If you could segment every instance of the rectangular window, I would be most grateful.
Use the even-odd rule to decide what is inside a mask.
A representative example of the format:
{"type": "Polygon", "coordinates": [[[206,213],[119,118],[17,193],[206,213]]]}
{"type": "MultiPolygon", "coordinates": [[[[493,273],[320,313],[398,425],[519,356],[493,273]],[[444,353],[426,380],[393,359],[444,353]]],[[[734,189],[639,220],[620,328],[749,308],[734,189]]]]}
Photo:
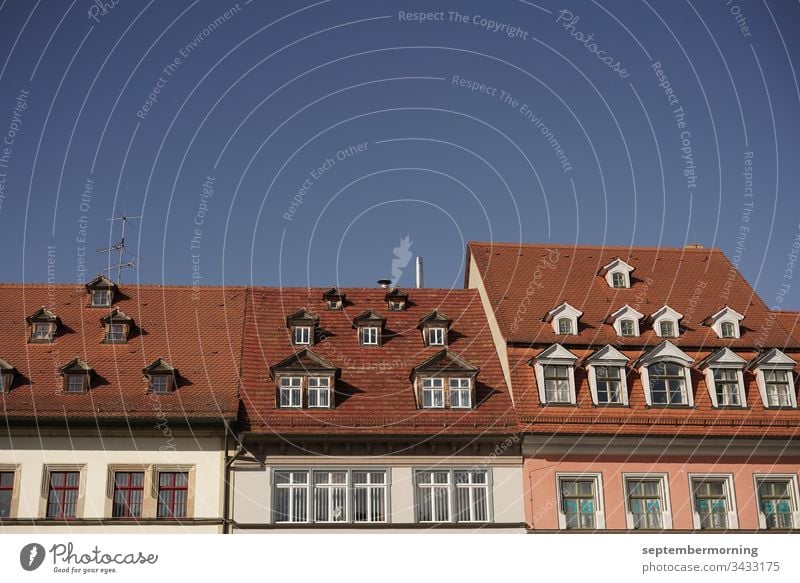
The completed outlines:
{"type": "Polygon", "coordinates": [[[455,482],[455,522],[488,522],[488,487],[486,471],[454,470],[455,482]]]}
{"type": "Polygon", "coordinates": [[[77,507],[79,494],[80,476],[80,472],[76,471],[53,471],[49,473],[49,484],[46,515],[47,518],[62,519],[76,518],[77,513],[77,507]]]}
{"type": "Polygon", "coordinates": [[[637,478],[626,480],[629,508],[632,518],[634,529],[659,529],[664,528],[663,520],[664,502],[661,479],[641,479],[637,478]]]}
{"type": "Polygon", "coordinates": [[[402,300],[390,300],[388,303],[389,311],[403,311],[406,303],[402,300]]]}
{"type": "Polygon", "coordinates": [[[74,393],[78,393],[83,392],[85,388],[86,376],[85,374],[66,374],[66,392],[74,393]]]}
{"type": "Polygon", "coordinates": [[[415,472],[417,518],[418,522],[456,522],[460,523],[489,521],[489,495],[488,472],[484,470],[419,470],[415,472]]]}
{"type": "Polygon", "coordinates": [[[311,328],[306,326],[297,326],[293,328],[293,343],[297,345],[309,345],[311,336],[311,328]]]}
{"type": "Polygon", "coordinates": [[[596,517],[597,503],[596,480],[592,478],[560,478],[561,505],[566,529],[594,529],[597,523],[596,517]]]}
{"type": "Polygon", "coordinates": [[[741,406],[741,396],[739,388],[738,371],[733,369],[714,369],[713,374],[718,406],[741,406]]]}
{"type": "Polygon", "coordinates": [[[344,471],[314,471],[314,494],[313,498],[314,508],[314,522],[347,522],[348,473],[344,471]]]}
{"type": "Polygon", "coordinates": [[[564,335],[573,335],[573,324],[571,319],[567,318],[562,318],[558,320],[558,324],[559,334],[564,335]]]}
{"type": "Polygon", "coordinates": [[[427,329],[428,335],[428,344],[432,346],[445,345],[445,329],[441,327],[431,327],[427,329]]]}
{"type": "Polygon", "coordinates": [[[423,404],[423,408],[444,408],[444,386],[442,378],[423,378],[422,382],[423,404]]]}
{"type": "Polygon", "coordinates": [[[281,377],[279,391],[279,407],[284,408],[298,408],[302,407],[302,377],[281,377]]]}
{"type": "Polygon", "coordinates": [[[168,375],[160,374],[152,374],[149,379],[149,388],[151,392],[156,393],[168,393],[170,390],[170,379],[168,375]]]}
{"type": "Polygon", "coordinates": [[[353,522],[365,522],[370,523],[377,522],[385,522],[386,518],[387,496],[386,471],[354,471],[352,475],[353,481],[353,522]]]}
{"type": "Polygon", "coordinates": [[[367,346],[377,346],[379,343],[379,328],[375,327],[360,327],[361,339],[361,344],[367,346]]]}
{"type": "Polygon", "coordinates": [[[279,471],[274,474],[275,491],[274,512],[274,518],[276,522],[297,522],[301,523],[308,522],[308,493],[309,471],[279,471]]]}
{"type": "Polygon", "coordinates": [[[729,525],[729,519],[730,505],[728,493],[728,479],[699,478],[692,481],[692,487],[694,498],[694,505],[698,520],[700,529],[727,529],[729,525]]]}
{"type": "Polygon", "coordinates": [[[117,518],[140,518],[142,515],[142,506],[144,490],[144,472],[130,472],[120,471],[114,473],[114,486],[112,512],[112,517],[117,518]]]}
{"type": "Polygon", "coordinates": [[[94,307],[108,307],[110,304],[110,292],[107,290],[93,290],[91,296],[91,305],[94,307]]]}
{"type": "Polygon", "coordinates": [[[625,337],[635,336],[635,328],[633,320],[626,320],[628,319],[620,321],[620,330],[621,336],[627,336],[625,337]]]}
{"type": "Polygon", "coordinates": [[[12,503],[15,473],[12,471],[2,471],[0,474],[0,519],[5,518],[9,518],[11,515],[11,507],[12,503]]]}
{"type": "Polygon", "coordinates": [[[544,365],[543,369],[544,373],[545,391],[546,402],[551,403],[570,403],[570,383],[568,366],[564,365],[544,365]]]}
{"type": "Polygon", "coordinates": [[[308,407],[330,408],[330,377],[309,377],[308,382],[308,407]]]}
{"type": "Polygon", "coordinates": [[[773,407],[784,406],[791,406],[790,387],[788,370],[768,370],[763,371],[765,381],[767,398],[767,406],[773,407]]]}
{"type": "Polygon", "coordinates": [[[795,505],[792,493],[792,481],[788,479],[776,479],[766,478],[758,480],[757,485],[759,508],[764,520],[766,529],[789,529],[794,528],[794,519],[795,505]]]}
{"type": "Polygon", "coordinates": [[[435,471],[416,471],[417,507],[417,518],[419,522],[450,522],[451,471],[446,470],[439,470],[435,471]]]}
{"type": "Polygon", "coordinates": [[[48,323],[40,323],[38,322],[33,324],[33,339],[40,341],[48,341],[52,339],[51,334],[51,325],[48,323]]]}
{"type": "Polygon", "coordinates": [[[158,472],[158,495],[157,518],[182,518],[187,516],[188,490],[188,472],[158,472]]]}
{"type": "Polygon", "coordinates": [[[449,378],[450,400],[450,404],[451,408],[471,408],[471,384],[469,378],[449,378]]]}
{"type": "Polygon", "coordinates": [[[112,323],[108,325],[106,341],[110,342],[123,342],[126,340],[124,332],[124,325],[112,323]]]}
{"type": "Polygon", "coordinates": [[[621,367],[611,366],[595,366],[595,374],[597,390],[597,399],[599,404],[618,404],[622,403],[621,384],[621,367]]]}
{"type": "Polygon", "coordinates": [[[652,365],[648,368],[652,404],[677,405],[684,405],[688,404],[686,386],[685,370],[683,366],[677,364],[665,362],[652,365]]]}

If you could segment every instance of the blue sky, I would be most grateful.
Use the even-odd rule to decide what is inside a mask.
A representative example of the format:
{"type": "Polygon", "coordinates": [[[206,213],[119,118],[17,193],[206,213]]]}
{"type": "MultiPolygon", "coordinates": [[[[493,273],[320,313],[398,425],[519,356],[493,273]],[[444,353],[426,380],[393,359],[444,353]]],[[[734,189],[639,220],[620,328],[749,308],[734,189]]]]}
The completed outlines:
{"type": "MultiPolygon", "coordinates": [[[[800,5],[793,2],[720,1],[566,2],[344,2],[123,1],[112,3],[3,0],[0,4],[0,250],[4,281],[46,281],[50,267],[60,283],[93,277],[109,260],[95,251],[116,239],[107,219],[122,212],[144,217],[128,225],[128,252],[138,258],[139,270],[126,273],[123,281],[220,284],[368,286],[391,273],[396,256],[424,256],[427,286],[462,287],[465,242],[469,239],[618,245],[681,246],[690,241],[722,248],[771,306],[785,284],[790,284],[782,308],[800,308],[800,293],[790,255],[800,233],[799,94],[796,69],[800,52],[800,5]]],[[[413,260],[399,268],[400,285],[413,285],[413,260]]]]}

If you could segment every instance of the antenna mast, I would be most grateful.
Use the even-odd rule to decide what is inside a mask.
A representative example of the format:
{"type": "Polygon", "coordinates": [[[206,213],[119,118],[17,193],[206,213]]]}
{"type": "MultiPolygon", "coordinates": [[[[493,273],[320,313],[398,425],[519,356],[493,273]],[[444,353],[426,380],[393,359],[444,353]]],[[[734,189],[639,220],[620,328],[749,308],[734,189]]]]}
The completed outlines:
{"type": "Polygon", "coordinates": [[[125,245],[125,230],[128,220],[139,219],[143,216],[127,216],[124,214],[120,216],[107,219],[109,221],[121,221],[121,233],[120,240],[116,243],[106,248],[99,249],[97,253],[110,253],[114,251],[118,251],[118,263],[114,265],[110,265],[103,270],[110,272],[117,270],[117,285],[121,284],[121,275],[123,269],[132,269],[136,267],[136,263],[135,258],[124,262],[125,245]]]}

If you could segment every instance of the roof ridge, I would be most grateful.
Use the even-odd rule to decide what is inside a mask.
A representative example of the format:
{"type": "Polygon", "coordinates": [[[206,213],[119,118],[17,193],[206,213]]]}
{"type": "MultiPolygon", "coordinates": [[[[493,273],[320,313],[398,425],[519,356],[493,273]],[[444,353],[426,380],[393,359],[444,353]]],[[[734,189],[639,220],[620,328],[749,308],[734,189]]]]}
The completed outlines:
{"type": "Polygon", "coordinates": [[[488,247],[539,248],[551,248],[583,250],[610,250],[676,252],[717,252],[722,253],[721,249],[717,247],[703,247],[699,248],[689,247],[651,246],[593,245],[581,244],[581,245],[561,243],[527,242],[490,242],[469,240],[467,245],[473,247],[488,247]]]}

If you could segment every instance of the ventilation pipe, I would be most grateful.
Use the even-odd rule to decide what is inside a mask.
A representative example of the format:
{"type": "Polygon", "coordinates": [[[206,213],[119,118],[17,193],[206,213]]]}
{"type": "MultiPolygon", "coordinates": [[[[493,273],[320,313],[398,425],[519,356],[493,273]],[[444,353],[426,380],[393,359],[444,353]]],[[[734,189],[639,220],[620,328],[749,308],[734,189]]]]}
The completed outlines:
{"type": "Polygon", "coordinates": [[[423,260],[419,255],[416,259],[416,288],[424,288],[423,264],[423,260]]]}

